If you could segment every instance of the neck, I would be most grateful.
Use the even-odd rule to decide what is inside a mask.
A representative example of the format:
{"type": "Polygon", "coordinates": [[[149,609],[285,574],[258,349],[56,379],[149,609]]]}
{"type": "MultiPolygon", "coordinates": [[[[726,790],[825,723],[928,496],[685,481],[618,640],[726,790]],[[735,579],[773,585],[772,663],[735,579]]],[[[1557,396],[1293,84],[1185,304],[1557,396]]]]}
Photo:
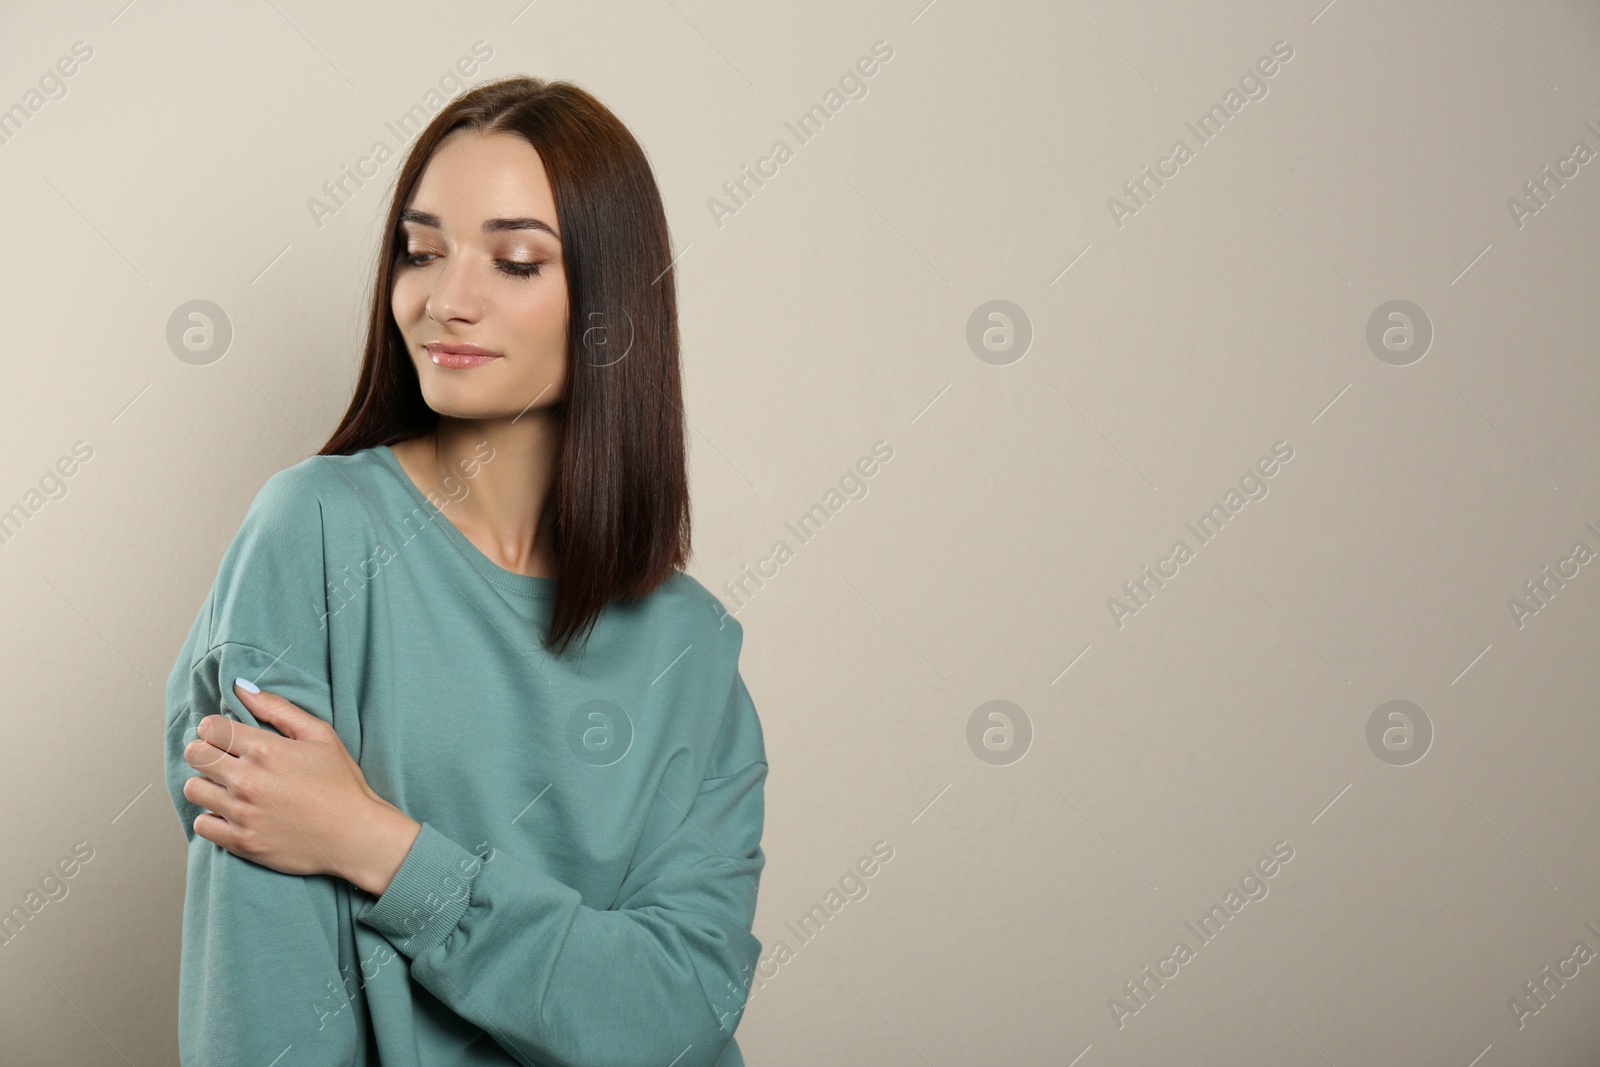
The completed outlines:
{"type": "Polygon", "coordinates": [[[413,442],[423,475],[433,484],[428,487],[449,519],[490,558],[512,572],[554,576],[557,568],[552,515],[543,516],[554,482],[565,420],[544,411],[529,411],[513,419],[464,419],[442,416],[434,430],[413,442]]]}

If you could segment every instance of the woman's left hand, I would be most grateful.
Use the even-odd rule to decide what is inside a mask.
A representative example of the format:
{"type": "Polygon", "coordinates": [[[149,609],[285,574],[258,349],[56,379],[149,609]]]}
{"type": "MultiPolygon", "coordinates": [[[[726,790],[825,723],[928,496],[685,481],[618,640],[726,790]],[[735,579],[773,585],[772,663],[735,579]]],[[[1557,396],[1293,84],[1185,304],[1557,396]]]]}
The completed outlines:
{"type": "Polygon", "coordinates": [[[277,729],[275,733],[216,714],[203,718],[198,725],[199,738],[184,749],[185,762],[202,773],[188,779],[182,795],[208,811],[195,819],[195,833],[239,856],[281,872],[296,875],[335,874],[379,896],[402,861],[421,826],[375,792],[331,725],[272,692],[252,693],[235,684],[235,694],[259,721],[277,729]]]}

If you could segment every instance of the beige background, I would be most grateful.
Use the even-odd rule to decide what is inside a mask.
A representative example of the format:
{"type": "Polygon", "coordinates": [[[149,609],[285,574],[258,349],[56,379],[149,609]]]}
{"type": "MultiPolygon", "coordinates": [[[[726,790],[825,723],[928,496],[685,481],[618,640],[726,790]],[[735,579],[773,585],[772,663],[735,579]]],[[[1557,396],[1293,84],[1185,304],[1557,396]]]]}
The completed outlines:
{"type": "Polygon", "coordinates": [[[0,548],[5,658],[3,910],[12,909],[81,840],[94,856],[0,953],[0,1038],[6,1063],[173,1064],[185,845],[160,769],[164,681],[225,548],[262,481],[320,447],[348,400],[389,166],[319,228],[306,203],[356,160],[479,39],[494,50],[477,75],[572,77],[616,110],[648,150],[667,201],[680,273],[700,581],[717,592],[786,539],[796,551],[743,607],[745,675],[763,718],[771,764],[758,934],[769,954],[738,1036],[751,1064],[1592,1064],[1600,1053],[1600,963],[1588,964],[1520,1027],[1509,1000],[1600,934],[1600,876],[1595,839],[1600,563],[1589,563],[1520,627],[1508,601],[1583,543],[1600,550],[1595,279],[1600,161],[1587,163],[1519,226],[1508,202],[1580,142],[1600,151],[1600,15],[1592,3],[970,3],[476,5],[110,3],[0,15],[0,109],[12,106],[80,39],[94,54],[0,151],[7,351],[0,425],[0,505],[26,517],[0,548]],[[1134,615],[1117,625],[1106,603],[1160,558],[1280,440],[1294,457],[1134,615]],[[168,316],[194,298],[216,302],[235,332],[223,358],[195,367],[167,345],[168,316]],[[1368,743],[1368,721],[1389,700],[1413,701],[1434,731],[1424,758],[1397,767],[1368,743]],[[808,144],[785,130],[881,39],[894,55],[808,144]],[[1435,336],[1392,366],[1368,346],[1368,320],[1391,299],[1415,302],[1435,336]],[[1186,931],[1279,841],[1294,855],[1206,946],[1186,931]],[[1014,302],[1032,327],[1031,347],[981,359],[967,341],[972,317],[995,298],[1014,302]],[[1282,40],[1294,53],[1209,144],[1187,130],[1282,40]],[[787,531],[881,441],[894,455],[808,544],[787,531]],[[794,158],[720,227],[706,202],[783,138],[794,158]],[[1182,937],[1196,954],[1121,1026],[1109,1002],[1182,937]],[[1107,203],[1183,138],[1195,155],[1120,227],[1107,203]],[[79,440],[94,450],[57,499],[29,495],[79,440]],[[894,853],[841,907],[840,880],[882,840],[894,853]],[[837,910],[810,942],[791,926],[831,902],[837,910]]]}

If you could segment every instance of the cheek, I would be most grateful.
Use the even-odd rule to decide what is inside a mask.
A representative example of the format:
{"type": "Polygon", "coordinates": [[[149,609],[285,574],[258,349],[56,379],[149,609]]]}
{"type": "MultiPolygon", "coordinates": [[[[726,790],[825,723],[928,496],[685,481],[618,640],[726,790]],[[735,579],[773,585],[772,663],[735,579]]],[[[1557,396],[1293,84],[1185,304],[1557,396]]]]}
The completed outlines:
{"type": "Polygon", "coordinates": [[[407,326],[418,320],[426,299],[426,292],[415,274],[401,276],[394,281],[391,294],[391,304],[394,316],[400,326],[407,326]]]}
{"type": "Polygon", "coordinates": [[[561,291],[547,289],[519,303],[514,313],[518,334],[529,341],[538,353],[564,352],[566,335],[566,294],[561,291]]]}

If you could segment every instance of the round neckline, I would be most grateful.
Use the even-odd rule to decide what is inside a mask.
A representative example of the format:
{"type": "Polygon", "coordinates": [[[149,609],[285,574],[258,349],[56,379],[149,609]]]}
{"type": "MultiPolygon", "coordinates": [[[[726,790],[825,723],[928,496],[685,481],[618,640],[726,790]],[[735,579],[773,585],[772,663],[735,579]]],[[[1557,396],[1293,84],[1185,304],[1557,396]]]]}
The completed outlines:
{"type": "Polygon", "coordinates": [[[376,445],[373,450],[396,477],[413,500],[426,510],[434,524],[440,527],[484,578],[496,586],[522,595],[538,597],[554,597],[558,578],[526,575],[511,571],[499,565],[479,549],[456,525],[415,483],[389,445],[376,445]]]}

